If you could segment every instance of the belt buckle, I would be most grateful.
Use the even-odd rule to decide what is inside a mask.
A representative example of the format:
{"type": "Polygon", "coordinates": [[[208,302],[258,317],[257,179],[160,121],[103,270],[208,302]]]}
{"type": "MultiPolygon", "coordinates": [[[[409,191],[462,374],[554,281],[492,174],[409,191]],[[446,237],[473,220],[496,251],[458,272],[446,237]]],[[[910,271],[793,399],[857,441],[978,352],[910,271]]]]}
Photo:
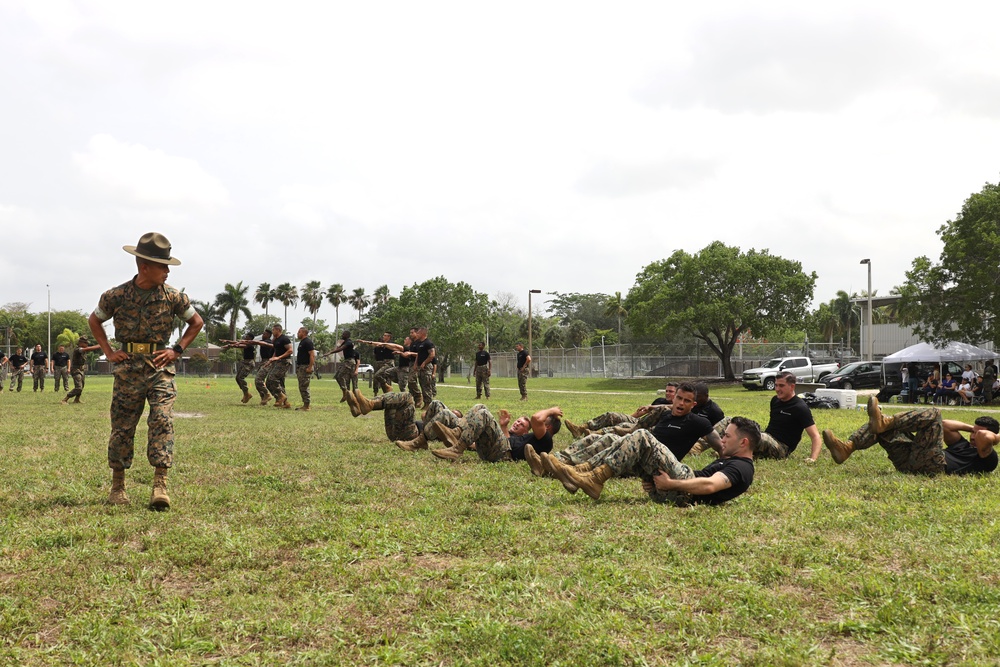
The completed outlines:
{"type": "Polygon", "coordinates": [[[132,349],[133,353],[138,354],[142,354],[147,355],[151,353],[151,344],[147,343],[132,343],[132,349]]]}

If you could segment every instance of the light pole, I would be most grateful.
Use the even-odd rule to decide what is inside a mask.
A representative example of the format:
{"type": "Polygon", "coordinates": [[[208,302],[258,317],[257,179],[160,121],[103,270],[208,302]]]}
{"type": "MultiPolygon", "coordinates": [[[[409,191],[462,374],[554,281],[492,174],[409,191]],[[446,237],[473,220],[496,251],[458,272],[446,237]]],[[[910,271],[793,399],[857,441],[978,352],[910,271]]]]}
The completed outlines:
{"type": "Polygon", "coordinates": [[[866,345],[867,359],[869,362],[873,361],[873,346],[872,323],[872,295],[871,262],[869,257],[860,261],[860,264],[866,264],[868,269],[868,280],[867,303],[866,321],[867,333],[866,345]]]}
{"type": "MultiPolygon", "coordinates": [[[[541,293],[541,290],[533,289],[528,292],[529,305],[528,320],[528,354],[531,358],[533,353],[532,348],[532,294],[537,293],[541,293]]],[[[530,368],[529,373],[530,375],[530,368]]]]}
{"type": "Polygon", "coordinates": [[[51,361],[52,354],[51,337],[51,294],[50,285],[47,283],[47,293],[48,305],[47,303],[48,311],[48,336],[46,353],[51,361]]]}

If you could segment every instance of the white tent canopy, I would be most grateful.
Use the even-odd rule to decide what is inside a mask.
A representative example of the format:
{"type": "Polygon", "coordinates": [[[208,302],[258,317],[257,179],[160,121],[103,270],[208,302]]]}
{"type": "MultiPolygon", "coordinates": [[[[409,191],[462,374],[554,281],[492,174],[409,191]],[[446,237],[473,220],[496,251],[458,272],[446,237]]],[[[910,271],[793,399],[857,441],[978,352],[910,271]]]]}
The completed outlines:
{"type": "Polygon", "coordinates": [[[957,342],[951,342],[943,347],[937,347],[928,343],[918,343],[883,358],[883,363],[931,362],[935,363],[950,362],[967,362],[994,359],[998,356],[996,352],[965,343],[957,342]]]}

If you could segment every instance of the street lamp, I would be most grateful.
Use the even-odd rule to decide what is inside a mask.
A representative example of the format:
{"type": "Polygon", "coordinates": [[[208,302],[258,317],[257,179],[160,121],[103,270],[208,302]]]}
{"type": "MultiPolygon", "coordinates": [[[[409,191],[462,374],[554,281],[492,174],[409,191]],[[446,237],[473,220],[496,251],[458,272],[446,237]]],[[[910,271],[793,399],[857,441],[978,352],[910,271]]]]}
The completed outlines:
{"type": "Polygon", "coordinates": [[[541,293],[541,290],[533,289],[528,292],[529,307],[528,318],[528,354],[530,358],[533,354],[532,349],[532,294],[541,293]]]}
{"type": "Polygon", "coordinates": [[[46,353],[51,361],[52,355],[51,332],[51,292],[49,284],[47,284],[48,312],[48,337],[46,353]]]}
{"type": "Polygon", "coordinates": [[[867,303],[866,321],[867,333],[866,347],[867,355],[867,359],[869,362],[873,361],[873,344],[872,321],[872,289],[871,262],[869,257],[860,261],[860,264],[866,264],[868,268],[868,280],[867,303]]]}

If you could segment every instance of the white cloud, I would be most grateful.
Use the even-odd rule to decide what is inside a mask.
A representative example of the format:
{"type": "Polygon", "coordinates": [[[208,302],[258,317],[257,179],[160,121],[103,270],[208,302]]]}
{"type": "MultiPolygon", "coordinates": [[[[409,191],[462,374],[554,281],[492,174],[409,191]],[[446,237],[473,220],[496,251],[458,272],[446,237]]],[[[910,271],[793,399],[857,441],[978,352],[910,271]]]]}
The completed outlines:
{"type": "Polygon", "coordinates": [[[90,139],[87,152],[73,154],[73,159],[91,192],[100,198],[124,207],[153,208],[210,208],[229,205],[229,193],[220,181],[204,169],[193,159],[169,155],[161,150],[148,148],[144,145],[123,143],[106,134],[99,134],[90,139]]]}

